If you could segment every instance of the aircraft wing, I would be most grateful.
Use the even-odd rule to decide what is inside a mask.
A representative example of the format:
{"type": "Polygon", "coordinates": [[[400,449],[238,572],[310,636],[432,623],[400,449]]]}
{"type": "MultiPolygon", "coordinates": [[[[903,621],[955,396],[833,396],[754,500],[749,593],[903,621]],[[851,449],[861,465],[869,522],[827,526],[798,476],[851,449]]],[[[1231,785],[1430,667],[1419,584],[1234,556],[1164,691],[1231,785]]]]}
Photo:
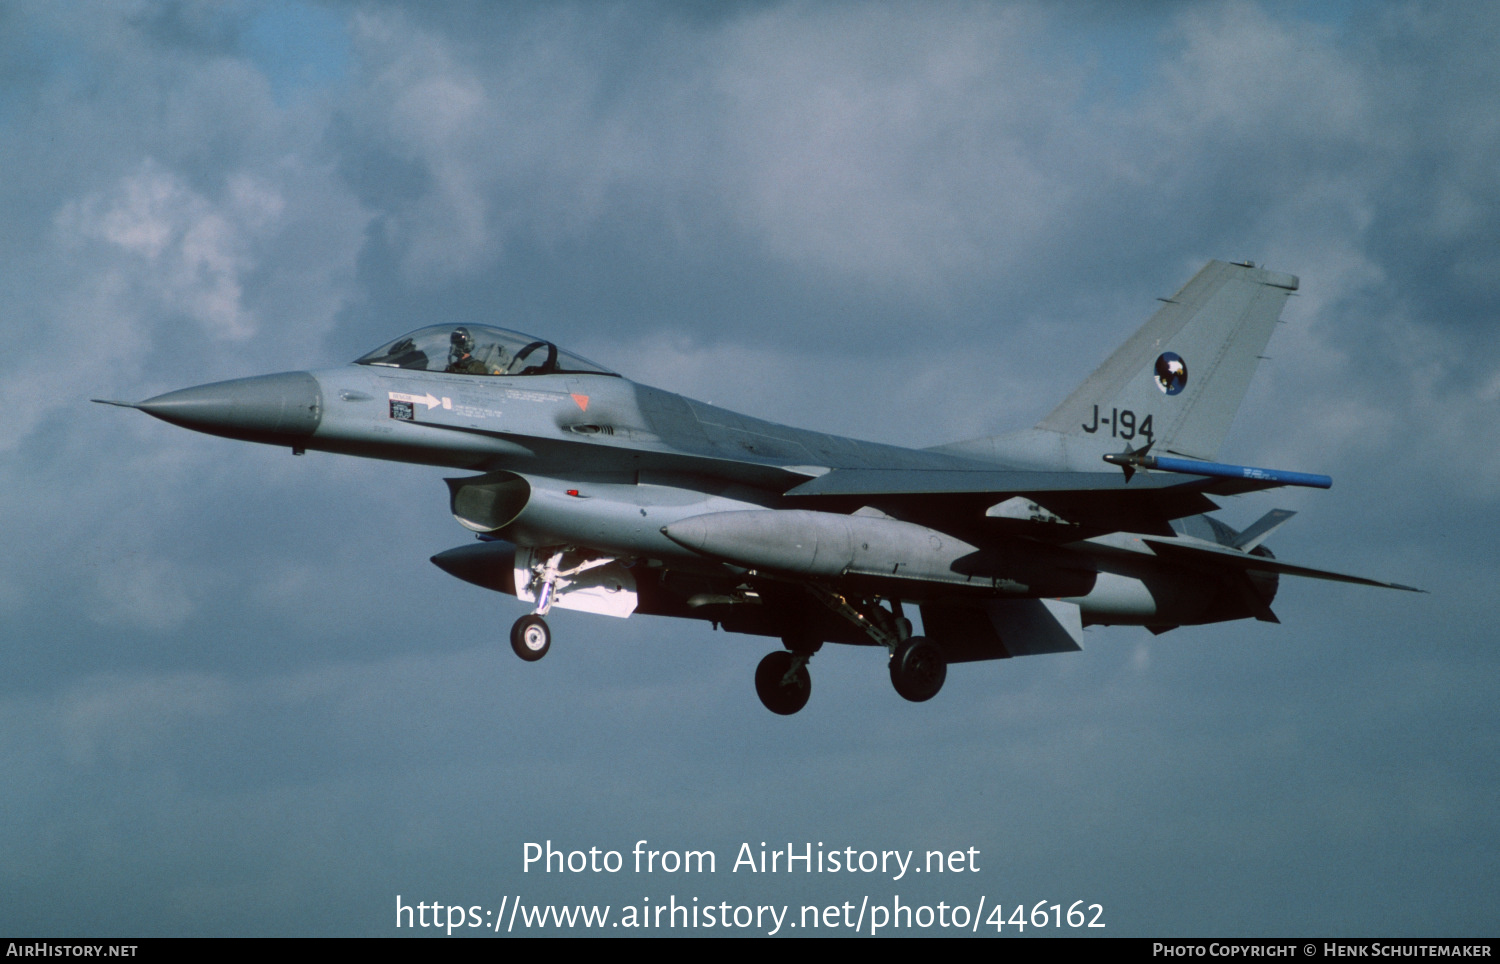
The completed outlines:
{"type": "Polygon", "coordinates": [[[1280,482],[1264,479],[1216,478],[1176,475],[1140,475],[1130,480],[1115,472],[1101,472],[963,469],[852,469],[834,470],[786,492],[793,496],[899,496],[983,494],[1008,496],[1059,493],[1159,492],[1172,490],[1231,495],[1277,486],[1280,482]]]}
{"type": "Polygon", "coordinates": [[[786,495],[837,505],[873,505],[901,518],[982,514],[990,506],[1017,496],[1032,500],[1069,522],[1110,531],[1124,530],[1171,535],[1171,519],[1207,513],[1219,507],[1207,495],[1232,495],[1274,487],[1282,483],[1256,478],[1216,478],[1192,475],[1136,473],[1130,480],[1119,473],[1099,472],[962,469],[840,469],[795,486],[786,495]]]}

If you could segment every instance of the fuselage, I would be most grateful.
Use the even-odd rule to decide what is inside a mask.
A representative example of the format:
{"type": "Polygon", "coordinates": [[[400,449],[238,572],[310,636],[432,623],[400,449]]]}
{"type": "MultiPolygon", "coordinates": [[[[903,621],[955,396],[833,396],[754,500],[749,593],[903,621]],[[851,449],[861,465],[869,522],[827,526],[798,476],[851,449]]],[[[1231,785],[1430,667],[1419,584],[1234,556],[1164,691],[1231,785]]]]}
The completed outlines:
{"type": "MultiPolygon", "coordinates": [[[[940,515],[907,522],[873,511],[851,516],[854,504],[818,506],[785,493],[803,482],[837,469],[959,470],[1046,465],[1034,455],[1018,462],[880,444],[787,426],[747,416],[599,371],[505,376],[408,369],[377,364],[264,376],[184,389],[139,404],[145,411],[184,427],[254,442],[466,470],[481,477],[452,482],[455,514],[470,529],[523,546],[573,545],[626,560],[648,560],[697,571],[729,570],[838,581],[860,591],[918,602],[965,597],[1059,598],[1078,604],[1086,623],[1179,624],[1245,615],[1225,600],[1216,581],[1163,562],[1130,533],[1080,533],[1078,540],[1017,538],[1002,527],[956,531],[940,515]],[[679,537],[686,520],[752,512],[780,553],[704,551],[679,537]],[[482,494],[489,515],[476,521],[461,511],[466,490],[471,504],[482,494]],[[830,546],[849,550],[843,565],[830,546]]],[[[736,533],[722,529],[721,545],[736,533]]]]}

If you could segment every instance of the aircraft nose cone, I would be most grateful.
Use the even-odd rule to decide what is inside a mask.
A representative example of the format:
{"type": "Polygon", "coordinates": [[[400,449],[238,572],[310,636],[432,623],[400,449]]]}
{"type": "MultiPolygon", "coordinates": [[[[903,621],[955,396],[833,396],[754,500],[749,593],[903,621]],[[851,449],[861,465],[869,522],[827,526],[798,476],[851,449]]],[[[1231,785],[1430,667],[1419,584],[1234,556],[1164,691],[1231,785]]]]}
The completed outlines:
{"type": "Polygon", "coordinates": [[[137,403],[133,407],[172,424],[202,432],[236,439],[280,444],[308,438],[315,432],[321,422],[322,398],[319,382],[309,372],[290,372],[208,384],[171,392],[137,403]]]}

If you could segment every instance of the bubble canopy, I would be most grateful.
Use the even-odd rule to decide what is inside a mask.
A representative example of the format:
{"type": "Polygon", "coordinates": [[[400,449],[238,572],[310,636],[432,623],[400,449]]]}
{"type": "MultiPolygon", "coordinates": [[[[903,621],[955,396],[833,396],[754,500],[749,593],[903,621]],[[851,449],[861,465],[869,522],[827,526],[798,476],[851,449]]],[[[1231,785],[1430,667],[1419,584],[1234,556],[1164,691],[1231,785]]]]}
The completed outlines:
{"type": "Polygon", "coordinates": [[[514,376],[568,374],[619,375],[579,356],[561,350],[551,342],[507,329],[481,325],[436,325],[411,332],[355,360],[355,364],[449,373],[495,376],[514,376]]]}

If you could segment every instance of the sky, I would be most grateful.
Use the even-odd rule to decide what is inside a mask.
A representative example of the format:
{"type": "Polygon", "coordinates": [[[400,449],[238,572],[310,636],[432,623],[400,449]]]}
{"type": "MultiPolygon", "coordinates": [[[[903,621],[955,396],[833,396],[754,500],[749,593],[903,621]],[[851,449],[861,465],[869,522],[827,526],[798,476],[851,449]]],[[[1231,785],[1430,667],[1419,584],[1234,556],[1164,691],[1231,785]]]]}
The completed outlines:
{"type": "Polygon", "coordinates": [[[1500,11],[1484,4],[1148,3],[11,3],[0,9],[0,540],[0,932],[44,936],[437,934],[398,923],[397,905],[605,904],[971,906],[1100,905],[1105,930],[1050,929],[1082,936],[1493,936],[1500,927],[1500,667],[1495,533],[1500,527],[1500,174],[1500,11]],[[773,717],[754,696],[753,669],[776,642],[662,620],[554,612],[552,653],[523,665],[506,643],[522,603],[449,578],[427,559],[470,538],[449,515],[442,471],[199,436],[89,398],[132,399],[232,377],[335,366],[429,323],[492,323],[542,336],[639,381],[767,419],[900,445],[933,445],[1035,424],[1208,259],[1247,260],[1302,277],[1223,452],[1226,461],[1332,475],[1334,488],[1229,498],[1219,516],[1241,528],[1274,506],[1300,513],[1271,540],[1278,557],[1424,587],[1426,595],[1283,578],[1275,624],[1245,622],[1179,629],[1090,628],[1083,653],[954,666],[932,703],[901,701],[876,650],[827,646],[812,663],[812,702],[796,717],[773,717]],[[909,875],[732,871],[741,844],[968,854],[974,870],[909,875]],[[546,873],[523,865],[525,844],[621,852],[626,870],[546,873]],[[635,873],[635,843],[716,853],[715,873],[635,873]]]}

